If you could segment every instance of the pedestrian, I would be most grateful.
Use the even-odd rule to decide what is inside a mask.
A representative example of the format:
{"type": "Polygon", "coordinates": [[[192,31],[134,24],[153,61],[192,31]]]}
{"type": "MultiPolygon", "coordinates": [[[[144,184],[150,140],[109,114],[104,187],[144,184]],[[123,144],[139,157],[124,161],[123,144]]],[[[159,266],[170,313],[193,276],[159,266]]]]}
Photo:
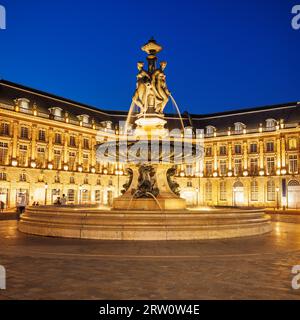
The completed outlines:
{"type": "Polygon", "coordinates": [[[66,205],[67,201],[67,198],[64,193],[62,196],[61,203],[61,205],[66,205]]]}
{"type": "Polygon", "coordinates": [[[2,214],[4,211],[5,204],[1,199],[0,204],[0,208],[2,214]]]}

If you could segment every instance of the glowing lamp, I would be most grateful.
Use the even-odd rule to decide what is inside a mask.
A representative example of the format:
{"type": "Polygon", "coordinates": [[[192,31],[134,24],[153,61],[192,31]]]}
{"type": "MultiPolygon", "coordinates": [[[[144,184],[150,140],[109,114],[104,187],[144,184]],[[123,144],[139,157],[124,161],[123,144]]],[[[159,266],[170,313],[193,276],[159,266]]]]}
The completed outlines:
{"type": "Polygon", "coordinates": [[[281,174],[284,175],[288,172],[287,171],[286,169],[281,169],[281,174]]]}
{"type": "Polygon", "coordinates": [[[248,176],[248,171],[246,169],[243,173],[243,176],[246,176],[244,177],[248,176]]]}
{"type": "Polygon", "coordinates": [[[180,177],[184,177],[185,175],[184,171],[181,171],[180,173],[180,177]]]}
{"type": "Polygon", "coordinates": [[[67,164],[64,164],[63,169],[66,171],[68,171],[69,168],[67,164]]]}
{"type": "Polygon", "coordinates": [[[78,171],[81,172],[83,171],[83,169],[81,165],[78,166],[78,171]]]}
{"type": "Polygon", "coordinates": [[[232,177],[233,174],[232,171],[229,171],[228,173],[228,177],[232,177]]]}
{"type": "Polygon", "coordinates": [[[53,164],[52,163],[48,163],[48,169],[51,170],[53,169],[53,164]]]}
{"type": "Polygon", "coordinates": [[[260,176],[264,176],[264,170],[260,170],[259,173],[260,176]]]}
{"type": "Polygon", "coordinates": [[[219,174],[215,171],[214,173],[213,171],[213,177],[217,177],[218,175],[219,174]]]}
{"type": "Polygon", "coordinates": [[[31,161],[30,165],[31,165],[32,168],[36,168],[37,165],[35,161],[31,161]]]}
{"type": "Polygon", "coordinates": [[[104,169],[103,172],[103,174],[106,174],[104,175],[108,174],[108,170],[106,169],[104,169]]]}
{"type": "Polygon", "coordinates": [[[97,172],[96,171],[96,170],[93,166],[91,169],[92,174],[93,173],[97,172]]]}
{"type": "Polygon", "coordinates": [[[13,159],[11,163],[12,165],[12,166],[16,167],[18,165],[18,161],[15,159],[13,159]]]}
{"type": "Polygon", "coordinates": [[[276,170],[276,175],[280,176],[279,175],[281,174],[281,170],[279,169],[276,170]]]}

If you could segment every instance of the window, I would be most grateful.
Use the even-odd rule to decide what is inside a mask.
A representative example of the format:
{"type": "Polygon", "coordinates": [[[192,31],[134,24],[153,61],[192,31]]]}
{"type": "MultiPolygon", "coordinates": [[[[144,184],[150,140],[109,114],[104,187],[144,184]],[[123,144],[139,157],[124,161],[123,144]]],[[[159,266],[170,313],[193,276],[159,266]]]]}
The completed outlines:
{"type": "Polygon", "coordinates": [[[187,187],[192,187],[192,182],[193,181],[189,180],[187,182],[187,187]]]}
{"type": "Polygon", "coordinates": [[[75,190],[73,189],[68,189],[67,198],[68,203],[74,203],[75,201],[75,190]]]}
{"type": "Polygon", "coordinates": [[[207,170],[205,171],[207,176],[211,176],[213,172],[212,161],[207,161],[206,164],[205,169],[207,170]]]}
{"type": "Polygon", "coordinates": [[[220,156],[225,156],[227,154],[227,150],[226,146],[220,146],[220,156]]]}
{"type": "Polygon", "coordinates": [[[0,142],[0,164],[5,165],[7,164],[8,160],[8,143],[2,142],[0,142]]]}
{"type": "Polygon", "coordinates": [[[243,123],[239,122],[238,122],[234,124],[235,132],[236,134],[240,134],[243,133],[243,128],[244,130],[245,126],[243,123]]]}
{"type": "Polygon", "coordinates": [[[267,157],[267,174],[269,175],[273,175],[275,172],[275,158],[273,157],[267,157]]]}
{"type": "Polygon", "coordinates": [[[85,153],[83,155],[83,163],[82,163],[83,165],[83,169],[84,171],[88,171],[89,169],[89,155],[85,153]]]}
{"type": "Polygon", "coordinates": [[[0,180],[2,181],[6,181],[7,179],[7,174],[4,172],[0,172],[0,180]]]}
{"type": "Polygon", "coordinates": [[[100,186],[101,186],[101,177],[100,175],[97,179],[97,180],[96,184],[100,186]]]}
{"type": "Polygon", "coordinates": [[[75,136],[70,136],[70,147],[76,147],[76,140],[75,136]]]}
{"type": "Polygon", "coordinates": [[[235,159],[234,162],[234,173],[236,176],[241,175],[242,171],[242,159],[235,159]]]}
{"type": "Polygon", "coordinates": [[[220,173],[222,176],[226,175],[227,168],[226,164],[226,160],[221,160],[220,163],[220,173]]]}
{"type": "Polygon", "coordinates": [[[85,176],[84,179],[84,184],[89,184],[89,181],[88,176],[85,176]]]}
{"type": "Polygon", "coordinates": [[[270,141],[266,143],[266,152],[274,152],[274,142],[272,141],[270,141]]]}
{"type": "Polygon", "coordinates": [[[205,155],[208,156],[212,156],[212,147],[206,147],[205,150],[205,155]]]}
{"type": "Polygon", "coordinates": [[[215,131],[215,128],[212,126],[207,126],[206,129],[206,135],[210,137],[211,135],[212,137],[215,131]]]}
{"type": "Polygon", "coordinates": [[[75,165],[76,153],[74,152],[69,152],[69,160],[68,164],[69,166],[69,170],[74,171],[75,169],[75,165]]]}
{"type": "Polygon", "coordinates": [[[70,184],[75,184],[75,180],[74,176],[71,176],[70,179],[70,184]]]}
{"type": "Polygon", "coordinates": [[[257,175],[258,173],[258,159],[256,158],[251,158],[250,161],[250,175],[257,175]]]}
{"type": "Polygon", "coordinates": [[[5,136],[9,136],[10,131],[9,124],[4,122],[5,123],[1,123],[0,134],[0,135],[5,136]]]}
{"type": "Polygon", "coordinates": [[[54,150],[54,169],[60,169],[61,165],[61,151],[59,150],[54,150]]]}
{"type": "Polygon", "coordinates": [[[234,147],[235,154],[241,154],[242,152],[242,148],[241,144],[236,144],[234,147]]]}
{"type": "Polygon", "coordinates": [[[38,147],[37,150],[37,158],[36,160],[38,169],[39,168],[43,168],[45,164],[45,148],[43,147],[38,147]]]}
{"type": "Polygon", "coordinates": [[[84,138],[83,141],[83,148],[85,149],[89,149],[89,139],[88,138],[84,138]]]}
{"type": "Polygon", "coordinates": [[[211,201],[212,199],[212,183],[209,181],[207,181],[205,185],[205,197],[206,201],[211,201]]]}
{"type": "Polygon", "coordinates": [[[276,129],[276,120],[272,119],[267,119],[266,122],[266,130],[271,131],[276,129]]]}
{"type": "Polygon", "coordinates": [[[28,127],[21,126],[23,127],[21,127],[20,138],[23,139],[28,139],[29,137],[29,131],[28,127]]]}
{"type": "Polygon", "coordinates": [[[54,182],[56,183],[60,183],[60,177],[57,173],[54,178],[54,182]]]}
{"type": "Polygon", "coordinates": [[[27,177],[25,173],[21,173],[19,176],[19,181],[22,182],[26,182],[27,181],[27,177]]]}
{"type": "Polygon", "coordinates": [[[225,201],[227,200],[226,191],[226,183],[225,181],[221,181],[220,184],[220,199],[221,201],[225,201]]]}
{"type": "Polygon", "coordinates": [[[187,164],[186,167],[186,175],[188,176],[192,176],[193,174],[193,165],[189,164],[187,164]]]}
{"type": "Polygon", "coordinates": [[[88,203],[89,201],[89,191],[85,189],[83,190],[82,190],[81,194],[82,200],[81,198],[82,202],[83,203],[88,203]]]}
{"type": "Polygon", "coordinates": [[[99,190],[95,190],[95,200],[98,204],[99,203],[101,202],[101,191],[99,190]]]}
{"type": "Polygon", "coordinates": [[[288,141],[288,146],[289,150],[293,150],[297,149],[297,138],[290,138],[288,141]]]}
{"type": "Polygon", "coordinates": [[[19,148],[19,165],[22,166],[27,166],[27,145],[20,145],[19,148]]]}
{"type": "Polygon", "coordinates": [[[62,142],[62,137],[60,133],[55,133],[55,143],[57,144],[61,144],[62,142]]]}
{"type": "Polygon", "coordinates": [[[38,133],[38,140],[41,141],[46,141],[46,131],[44,129],[40,129],[38,133]]]}
{"type": "Polygon", "coordinates": [[[258,201],[258,182],[256,180],[252,180],[254,181],[251,181],[250,190],[250,195],[251,201],[258,201]]]}
{"type": "Polygon", "coordinates": [[[298,173],[298,156],[296,155],[290,155],[289,158],[289,173],[294,174],[294,173],[298,173]]]}
{"type": "Polygon", "coordinates": [[[257,153],[258,152],[258,148],[257,143],[250,143],[250,153],[257,153]]]}
{"type": "Polygon", "coordinates": [[[267,183],[267,201],[275,201],[275,184],[273,180],[269,180],[267,183]]]}

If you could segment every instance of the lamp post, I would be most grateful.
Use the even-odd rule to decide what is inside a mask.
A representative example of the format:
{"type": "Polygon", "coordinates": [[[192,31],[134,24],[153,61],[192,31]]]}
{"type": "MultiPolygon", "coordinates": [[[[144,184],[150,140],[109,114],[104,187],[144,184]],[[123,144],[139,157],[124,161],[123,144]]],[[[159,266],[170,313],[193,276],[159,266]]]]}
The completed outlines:
{"type": "Polygon", "coordinates": [[[276,205],[278,211],[279,209],[279,189],[280,188],[276,187],[276,205]]]}
{"type": "Polygon", "coordinates": [[[82,185],[80,185],[79,188],[79,203],[81,206],[82,198],[82,185]]]}
{"type": "Polygon", "coordinates": [[[47,195],[48,185],[46,181],[44,188],[45,188],[45,202],[44,200],[46,206],[47,204],[47,195]]]}

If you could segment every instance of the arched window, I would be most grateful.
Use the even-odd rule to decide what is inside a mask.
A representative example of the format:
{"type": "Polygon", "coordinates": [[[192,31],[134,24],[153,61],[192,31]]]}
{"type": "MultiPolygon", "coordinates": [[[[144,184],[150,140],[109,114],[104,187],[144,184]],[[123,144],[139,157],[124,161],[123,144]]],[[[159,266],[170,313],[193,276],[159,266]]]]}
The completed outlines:
{"type": "Polygon", "coordinates": [[[275,201],[275,184],[274,180],[269,180],[267,183],[267,201],[275,201]]]}
{"type": "Polygon", "coordinates": [[[221,181],[220,184],[220,199],[221,201],[225,201],[227,200],[226,187],[226,181],[221,181]]]}
{"type": "Polygon", "coordinates": [[[251,201],[258,201],[258,182],[256,180],[252,180],[251,182],[250,189],[250,195],[251,201]]]}
{"type": "Polygon", "coordinates": [[[209,181],[208,180],[205,184],[205,197],[206,201],[211,201],[212,199],[212,183],[209,181]]]}

